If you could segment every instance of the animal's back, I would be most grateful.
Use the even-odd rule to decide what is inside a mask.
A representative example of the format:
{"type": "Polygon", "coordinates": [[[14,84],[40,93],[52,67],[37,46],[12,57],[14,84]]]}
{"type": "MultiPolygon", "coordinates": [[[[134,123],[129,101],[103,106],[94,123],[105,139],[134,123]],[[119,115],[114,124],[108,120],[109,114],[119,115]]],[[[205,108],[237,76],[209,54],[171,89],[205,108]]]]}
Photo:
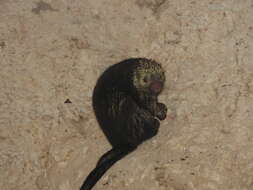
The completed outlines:
{"type": "Polygon", "coordinates": [[[131,87],[131,77],[132,71],[138,62],[138,59],[132,59],[120,62],[111,66],[107,69],[103,73],[98,80],[93,92],[93,108],[98,121],[101,128],[105,134],[110,143],[114,146],[120,142],[118,141],[123,141],[122,132],[118,131],[125,127],[123,122],[122,124],[120,119],[124,113],[123,114],[123,110],[120,109],[123,104],[130,96],[129,92],[131,87]]]}

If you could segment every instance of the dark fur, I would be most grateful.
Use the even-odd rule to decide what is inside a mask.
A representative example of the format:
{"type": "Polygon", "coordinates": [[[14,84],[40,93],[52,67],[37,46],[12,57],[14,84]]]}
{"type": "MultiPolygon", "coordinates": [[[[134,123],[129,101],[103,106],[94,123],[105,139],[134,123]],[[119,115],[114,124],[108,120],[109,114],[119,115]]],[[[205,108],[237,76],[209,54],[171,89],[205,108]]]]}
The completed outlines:
{"type": "Polygon", "coordinates": [[[166,116],[167,109],[165,105],[157,102],[157,98],[158,94],[150,93],[145,91],[139,92],[143,89],[136,89],[133,83],[133,78],[134,72],[140,64],[140,62],[148,62],[151,64],[158,64],[154,61],[143,58],[133,58],[131,59],[125,60],[108,68],[101,76],[98,80],[93,93],[93,107],[99,124],[105,135],[112,146],[112,149],[104,154],[99,160],[95,168],[88,176],[82,186],[80,190],[90,190],[108,169],[116,162],[134,150],[144,141],[156,135],[158,131],[160,124],[158,119],[163,120],[166,116]]]}

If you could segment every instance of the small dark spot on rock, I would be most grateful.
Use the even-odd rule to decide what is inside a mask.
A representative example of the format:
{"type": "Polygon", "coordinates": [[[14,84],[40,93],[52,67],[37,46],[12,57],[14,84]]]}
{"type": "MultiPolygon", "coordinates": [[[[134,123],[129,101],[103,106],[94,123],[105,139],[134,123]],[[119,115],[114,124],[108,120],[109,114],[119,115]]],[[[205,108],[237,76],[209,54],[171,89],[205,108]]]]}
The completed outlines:
{"type": "Polygon", "coordinates": [[[72,49],[74,47],[76,47],[78,49],[85,49],[89,47],[89,43],[87,41],[83,41],[75,37],[71,37],[70,40],[72,49]]]}
{"type": "MultiPolygon", "coordinates": [[[[220,132],[224,134],[230,134],[230,131],[223,129],[221,129],[220,132]]],[[[231,116],[230,115],[230,117],[231,117],[231,116]]]]}
{"type": "Polygon", "coordinates": [[[64,103],[73,103],[68,99],[66,99],[64,103]]]}
{"type": "Polygon", "coordinates": [[[179,159],[182,161],[183,161],[187,160],[184,158],[179,159]]]}
{"type": "Polygon", "coordinates": [[[104,185],[103,186],[109,185],[109,183],[107,182],[102,184],[104,185]]]}
{"type": "Polygon", "coordinates": [[[4,41],[2,41],[1,43],[0,41],[0,46],[2,49],[5,48],[6,45],[4,41]]]}
{"type": "MultiPolygon", "coordinates": [[[[79,119],[82,120],[85,118],[81,115],[79,115],[79,119]]],[[[86,117],[86,119],[87,119],[87,118],[86,117]]]]}
{"type": "Polygon", "coordinates": [[[191,175],[195,175],[195,173],[193,172],[190,173],[191,175]]]}
{"type": "Polygon", "coordinates": [[[34,8],[33,7],[32,12],[36,14],[40,14],[41,11],[58,11],[57,9],[51,8],[53,7],[49,4],[45,2],[43,2],[42,0],[36,3],[37,4],[36,8],[34,8]]]}

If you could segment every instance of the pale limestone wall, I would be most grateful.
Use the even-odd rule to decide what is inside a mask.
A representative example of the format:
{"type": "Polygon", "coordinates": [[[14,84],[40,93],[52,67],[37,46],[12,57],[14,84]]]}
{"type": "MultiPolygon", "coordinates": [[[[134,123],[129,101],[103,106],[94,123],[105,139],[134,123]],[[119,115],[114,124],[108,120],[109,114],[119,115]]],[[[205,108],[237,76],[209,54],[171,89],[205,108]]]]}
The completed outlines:
{"type": "Polygon", "coordinates": [[[167,119],[162,123],[160,131],[156,137],[142,145],[139,149],[118,163],[103,177],[93,190],[249,190],[253,190],[253,13],[253,2],[249,0],[87,0],[81,1],[73,0],[0,0],[0,190],[77,190],[100,156],[110,148],[98,126],[91,107],[92,90],[99,75],[109,65],[130,57],[149,57],[161,62],[165,69],[167,78],[166,87],[160,99],[170,107],[167,119]],[[72,104],[63,104],[67,98],[72,104]]]}

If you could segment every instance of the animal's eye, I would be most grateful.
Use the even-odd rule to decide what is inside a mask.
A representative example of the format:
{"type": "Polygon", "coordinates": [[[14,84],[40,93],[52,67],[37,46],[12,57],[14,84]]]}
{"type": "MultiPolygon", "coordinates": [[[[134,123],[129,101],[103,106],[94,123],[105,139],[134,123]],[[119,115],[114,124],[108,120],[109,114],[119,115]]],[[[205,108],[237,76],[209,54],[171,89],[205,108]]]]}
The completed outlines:
{"type": "Polygon", "coordinates": [[[146,84],[148,81],[148,76],[145,76],[143,79],[143,80],[146,84]]]}

